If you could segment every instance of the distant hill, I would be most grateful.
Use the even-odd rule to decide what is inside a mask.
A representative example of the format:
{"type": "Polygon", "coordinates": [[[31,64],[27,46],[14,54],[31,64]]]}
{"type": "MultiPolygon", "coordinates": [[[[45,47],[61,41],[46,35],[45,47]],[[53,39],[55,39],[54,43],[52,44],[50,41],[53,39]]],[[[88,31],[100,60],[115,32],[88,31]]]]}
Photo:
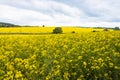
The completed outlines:
{"type": "Polygon", "coordinates": [[[10,23],[0,22],[0,27],[15,27],[19,25],[12,24],[10,23]]]}

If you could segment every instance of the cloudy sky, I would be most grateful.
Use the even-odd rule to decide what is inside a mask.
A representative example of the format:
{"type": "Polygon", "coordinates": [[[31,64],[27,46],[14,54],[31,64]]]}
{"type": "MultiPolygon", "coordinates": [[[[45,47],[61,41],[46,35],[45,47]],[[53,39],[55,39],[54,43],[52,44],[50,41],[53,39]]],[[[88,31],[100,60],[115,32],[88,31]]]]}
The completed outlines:
{"type": "Polygon", "coordinates": [[[74,26],[96,26],[98,27],[103,26],[107,26],[111,27],[120,26],[120,9],[119,11],[120,5],[120,0],[0,0],[0,22],[4,22],[13,23],[21,25],[52,25],[60,25],[60,26],[64,25],[69,26],[69,25],[74,26]]]}

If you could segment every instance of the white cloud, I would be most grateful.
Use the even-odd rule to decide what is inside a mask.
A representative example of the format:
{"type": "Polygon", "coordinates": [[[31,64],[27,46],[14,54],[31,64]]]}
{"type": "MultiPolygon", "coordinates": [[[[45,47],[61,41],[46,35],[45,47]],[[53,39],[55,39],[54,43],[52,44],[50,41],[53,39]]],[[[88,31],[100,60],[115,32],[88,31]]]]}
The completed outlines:
{"type": "Polygon", "coordinates": [[[31,22],[38,21],[46,21],[51,20],[53,19],[49,16],[36,11],[22,9],[18,9],[18,8],[5,5],[0,5],[0,12],[1,10],[0,17],[2,19],[7,19],[11,21],[25,24],[31,24],[31,22]]]}
{"type": "Polygon", "coordinates": [[[100,21],[104,20],[102,21],[109,21],[116,18],[120,18],[120,14],[119,16],[120,12],[119,10],[120,4],[119,5],[120,1],[118,0],[85,0],[85,5],[88,5],[88,7],[87,7],[90,12],[99,16],[96,17],[100,19],[100,21]]]}
{"type": "Polygon", "coordinates": [[[12,4],[4,2],[4,4],[0,6],[1,9],[0,10],[2,13],[0,13],[0,17],[1,19],[5,19],[12,20],[14,22],[16,22],[22,24],[29,24],[38,25],[36,24],[40,25],[44,24],[51,25],[64,25],[72,23],[72,21],[75,21],[80,19],[78,18],[82,15],[84,15],[82,11],[81,12],[78,8],[72,7],[71,7],[62,3],[59,3],[55,1],[47,1],[46,3],[46,0],[40,0],[42,1],[36,0],[32,0],[28,3],[27,4],[24,0],[21,4],[21,2],[17,2],[14,0],[10,3],[12,4]],[[15,4],[12,3],[17,3],[15,4]],[[9,4],[11,5],[8,5],[9,4]]]}
{"type": "MultiPolygon", "coordinates": [[[[85,1],[79,0],[75,0],[76,2],[76,4],[73,4],[72,6],[66,3],[65,2],[64,0],[61,2],[60,2],[56,0],[19,0],[21,1],[15,0],[10,0],[12,1],[6,0],[2,0],[4,1],[0,1],[0,21],[8,21],[19,24],[28,25],[44,25],[42,24],[49,25],[73,25],[90,26],[116,26],[120,25],[120,13],[119,9],[120,5],[119,6],[120,1],[116,0],[83,0],[85,1]]],[[[72,4],[73,0],[70,0],[72,4]]]]}

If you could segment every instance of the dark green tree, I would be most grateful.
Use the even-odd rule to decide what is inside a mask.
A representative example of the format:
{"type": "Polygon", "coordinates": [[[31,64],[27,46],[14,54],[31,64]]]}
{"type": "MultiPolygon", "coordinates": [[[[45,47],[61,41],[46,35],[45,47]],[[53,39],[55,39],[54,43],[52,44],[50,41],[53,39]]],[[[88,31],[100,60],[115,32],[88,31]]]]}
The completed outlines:
{"type": "Polygon", "coordinates": [[[119,30],[119,27],[115,27],[114,30],[119,30]]]}
{"type": "Polygon", "coordinates": [[[42,27],[45,27],[45,25],[42,25],[42,27]]]}
{"type": "Polygon", "coordinates": [[[105,27],[103,31],[110,31],[106,28],[105,27]]]}
{"type": "Polygon", "coordinates": [[[53,33],[56,34],[61,34],[63,32],[61,27],[56,27],[53,29],[53,33]]]}

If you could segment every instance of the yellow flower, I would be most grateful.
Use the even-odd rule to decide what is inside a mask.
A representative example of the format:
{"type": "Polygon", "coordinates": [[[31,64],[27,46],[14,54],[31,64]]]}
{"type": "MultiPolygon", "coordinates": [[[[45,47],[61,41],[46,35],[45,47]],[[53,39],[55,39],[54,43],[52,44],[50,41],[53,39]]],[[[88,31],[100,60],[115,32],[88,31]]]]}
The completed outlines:
{"type": "Polygon", "coordinates": [[[108,73],[105,73],[104,76],[107,77],[108,75],[108,73]]]}
{"type": "Polygon", "coordinates": [[[20,71],[18,71],[17,73],[16,71],[15,77],[16,79],[22,77],[22,75],[20,71]]]}
{"type": "Polygon", "coordinates": [[[87,63],[85,62],[82,63],[84,64],[82,65],[87,66],[87,63]]]}
{"type": "Polygon", "coordinates": [[[53,62],[54,64],[58,64],[60,63],[56,60],[54,60],[53,62]]]}
{"type": "Polygon", "coordinates": [[[42,52],[42,56],[46,56],[47,52],[48,51],[44,50],[42,52]]]}
{"type": "Polygon", "coordinates": [[[80,77],[76,79],[79,80],[83,80],[84,76],[85,75],[80,75],[80,77]]]}
{"type": "Polygon", "coordinates": [[[57,65],[58,70],[60,67],[60,65],[57,65]]]}
{"type": "Polygon", "coordinates": [[[97,70],[101,68],[98,66],[95,67],[97,70]]]}
{"type": "Polygon", "coordinates": [[[63,48],[68,48],[68,46],[66,45],[64,45],[63,48]]]}
{"type": "Polygon", "coordinates": [[[109,64],[110,69],[111,68],[115,65],[111,62],[109,64]]]}
{"type": "Polygon", "coordinates": [[[116,66],[115,65],[115,69],[120,69],[120,67],[116,66]]]}
{"type": "Polygon", "coordinates": [[[98,62],[103,62],[103,60],[104,59],[100,58],[99,57],[98,62]]]}
{"type": "Polygon", "coordinates": [[[69,76],[70,76],[68,72],[65,72],[63,76],[65,79],[65,80],[69,80],[69,76]]]}
{"type": "Polygon", "coordinates": [[[62,56],[61,61],[64,61],[65,59],[65,57],[63,57],[62,56]]]}
{"type": "Polygon", "coordinates": [[[69,64],[70,63],[74,60],[68,60],[69,64]]]}
{"type": "Polygon", "coordinates": [[[82,58],[82,56],[78,56],[78,60],[81,60],[82,58]]]}
{"type": "Polygon", "coordinates": [[[91,59],[94,59],[94,56],[92,56],[91,59]]]}
{"type": "Polygon", "coordinates": [[[72,75],[74,75],[74,76],[78,74],[75,72],[73,72],[72,75]]]}
{"type": "Polygon", "coordinates": [[[94,70],[96,68],[93,66],[91,66],[91,69],[94,70]]]}
{"type": "Polygon", "coordinates": [[[47,75],[46,80],[50,80],[50,76],[48,76],[47,75]]]}

